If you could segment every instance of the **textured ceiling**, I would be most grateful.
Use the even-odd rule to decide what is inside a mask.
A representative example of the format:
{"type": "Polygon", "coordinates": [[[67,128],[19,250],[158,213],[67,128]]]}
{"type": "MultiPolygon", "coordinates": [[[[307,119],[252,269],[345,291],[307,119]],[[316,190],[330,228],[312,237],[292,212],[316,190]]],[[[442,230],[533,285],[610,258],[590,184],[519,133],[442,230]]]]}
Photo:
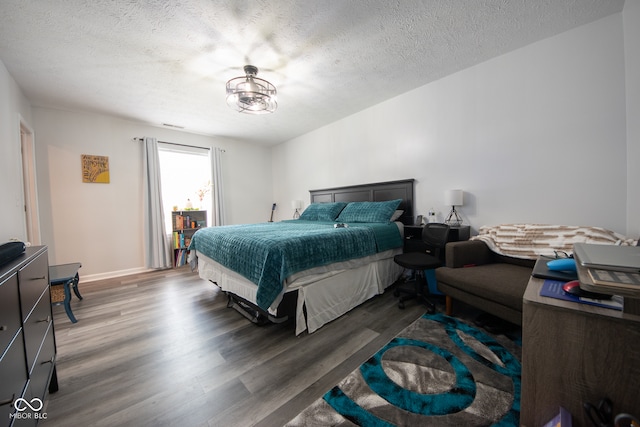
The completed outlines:
{"type": "Polygon", "coordinates": [[[288,140],[397,95],[493,57],[622,10],[625,0],[205,0],[0,0],[0,58],[33,105],[104,113],[155,125],[170,124],[184,127],[185,131],[248,140],[269,145],[288,140]],[[225,82],[242,74],[244,64],[253,64],[260,69],[258,76],[272,82],[278,89],[278,110],[272,115],[251,116],[232,111],[225,103],[225,82]]]}

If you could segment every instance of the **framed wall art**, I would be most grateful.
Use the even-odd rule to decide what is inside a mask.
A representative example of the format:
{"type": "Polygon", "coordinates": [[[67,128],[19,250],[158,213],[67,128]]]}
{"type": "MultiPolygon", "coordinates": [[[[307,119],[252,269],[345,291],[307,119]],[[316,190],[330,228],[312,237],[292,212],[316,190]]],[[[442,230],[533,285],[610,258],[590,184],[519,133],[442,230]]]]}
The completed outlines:
{"type": "Polygon", "coordinates": [[[108,156],[84,155],[81,155],[82,171],[82,180],[86,183],[110,183],[109,164],[109,160],[108,156]]]}

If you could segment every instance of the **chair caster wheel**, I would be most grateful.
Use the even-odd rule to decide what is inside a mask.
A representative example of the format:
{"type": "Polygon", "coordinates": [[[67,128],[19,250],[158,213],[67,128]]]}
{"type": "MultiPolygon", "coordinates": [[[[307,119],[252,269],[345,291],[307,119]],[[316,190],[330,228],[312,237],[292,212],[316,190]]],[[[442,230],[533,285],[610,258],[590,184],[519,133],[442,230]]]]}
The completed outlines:
{"type": "Polygon", "coordinates": [[[398,305],[398,306],[400,309],[404,309],[405,307],[405,306],[403,302],[399,302],[398,305]]]}

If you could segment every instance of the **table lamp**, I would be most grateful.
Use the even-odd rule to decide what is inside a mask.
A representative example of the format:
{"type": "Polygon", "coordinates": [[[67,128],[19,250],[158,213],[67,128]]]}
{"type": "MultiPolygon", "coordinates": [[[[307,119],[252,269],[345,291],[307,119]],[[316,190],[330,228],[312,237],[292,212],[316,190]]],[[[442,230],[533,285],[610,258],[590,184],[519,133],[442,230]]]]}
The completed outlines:
{"type": "Polygon", "coordinates": [[[300,217],[299,209],[301,209],[302,205],[302,201],[300,200],[293,200],[292,202],[291,200],[291,205],[294,210],[293,219],[299,219],[300,217]]]}
{"type": "Polygon", "coordinates": [[[445,218],[445,223],[451,226],[460,226],[463,222],[456,210],[456,206],[463,206],[463,190],[456,189],[454,190],[449,190],[445,191],[445,204],[451,206],[451,210],[446,219],[445,218]]]}

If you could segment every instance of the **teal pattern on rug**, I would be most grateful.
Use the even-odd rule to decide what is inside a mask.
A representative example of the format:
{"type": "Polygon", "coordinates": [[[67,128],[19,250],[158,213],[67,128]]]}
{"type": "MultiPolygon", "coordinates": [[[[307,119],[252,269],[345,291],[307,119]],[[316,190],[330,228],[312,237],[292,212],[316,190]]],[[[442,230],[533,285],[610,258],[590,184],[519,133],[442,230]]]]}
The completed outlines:
{"type": "MultiPolygon", "coordinates": [[[[452,352],[433,344],[413,339],[396,337],[361,366],[359,370],[367,386],[380,397],[390,404],[404,411],[425,416],[444,416],[458,413],[468,408],[476,398],[476,381],[470,369],[457,357],[452,352]],[[421,393],[404,388],[389,378],[382,366],[382,358],[389,350],[403,346],[413,346],[435,354],[443,358],[451,367],[455,375],[455,380],[449,389],[441,393],[421,393]]],[[[519,425],[520,407],[521,365],[518,359],[491,336],[457,319],[438,313],[433,315],[425,314],[422,318],[440,323],[453,343],[464,353],[476,361],[499,374],[511,379],[513,383],[513,399],[510,409],[497,421],[490,424],[496,426],[515,426],[519,425]],[[483,345],[502,363],[498,364],[486,358],[462,340],[458,332],[468,335],[483,345]]],[[[391,426],[395,425],[375,415],[355,402],[337,385],[322,397],[338,414],[360,426],[391,426]]]]}

